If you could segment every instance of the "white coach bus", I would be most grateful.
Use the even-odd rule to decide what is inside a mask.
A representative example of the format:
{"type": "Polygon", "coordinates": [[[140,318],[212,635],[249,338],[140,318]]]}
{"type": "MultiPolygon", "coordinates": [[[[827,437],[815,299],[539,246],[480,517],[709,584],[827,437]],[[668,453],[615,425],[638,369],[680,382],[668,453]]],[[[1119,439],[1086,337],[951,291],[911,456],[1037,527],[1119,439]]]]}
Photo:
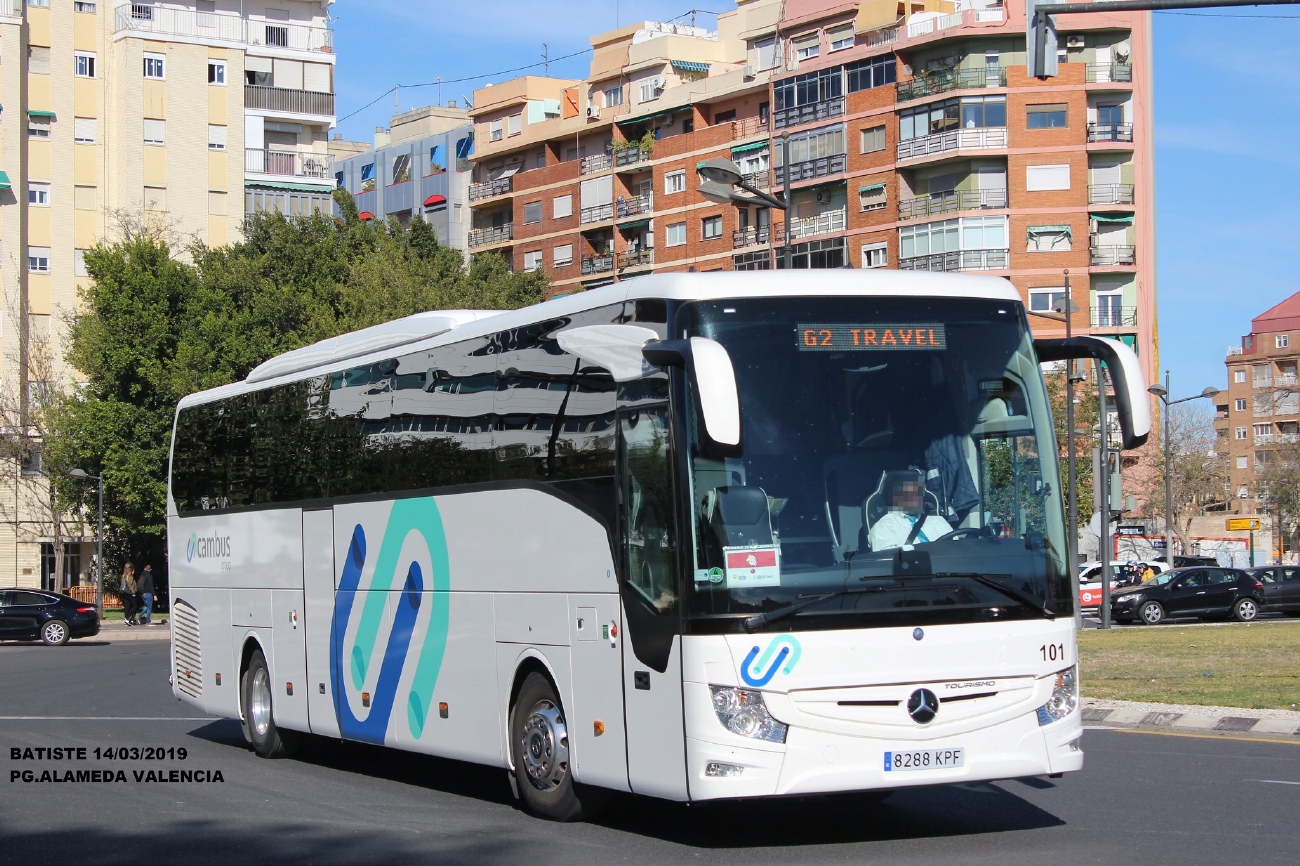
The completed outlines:
{"type": "Polygon", "coordinates": [[[1018,293],[1002,278],[848,270],[647,276],[511,312],[425,313],[276,357],[238,383],[186,397],[176,411],[168,500],[174,694],[209,713],[239,719],[260,756],[288,755],[304,731],[503,767],[529,811],[548,818],[576,819],[604,788],[682,801],[869,790],[1057,774],[1081,768],[1073,569],[1067,564],[1061,478],[1040,362],[1092,355],[1108,363],[1126,448],[1141,444],[1151,420],[1136,356],[1121,343],[1092,337],[1033,341],[1018,293]]]}

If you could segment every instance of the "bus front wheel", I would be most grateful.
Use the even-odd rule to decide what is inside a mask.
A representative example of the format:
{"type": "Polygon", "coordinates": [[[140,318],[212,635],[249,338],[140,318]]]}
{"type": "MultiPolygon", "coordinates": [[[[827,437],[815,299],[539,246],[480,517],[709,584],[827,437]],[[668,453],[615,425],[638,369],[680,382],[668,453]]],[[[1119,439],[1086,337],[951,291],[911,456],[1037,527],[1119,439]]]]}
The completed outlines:
{"type": "Polygon", "coordinates": [[[278,729],[274,720],[272,679],[263,654],[260,649],[253,652],[241,681],[245,727],[256,753],[263,758],[278,758],[291,757],[297,750],[300,743],[300,736],[297,732],[278,729]]]}
{"type": "Polygon", "coordinates": [[[565,714],[554,687],[546,676],[534,671],[527,676],[518,694],[510,719],[511,737],[516,787],[528,811],[541,818],[559,821],[574,821],[593,816],[598,792],[575,785],[569,765],[570,742],[565,714]]]}

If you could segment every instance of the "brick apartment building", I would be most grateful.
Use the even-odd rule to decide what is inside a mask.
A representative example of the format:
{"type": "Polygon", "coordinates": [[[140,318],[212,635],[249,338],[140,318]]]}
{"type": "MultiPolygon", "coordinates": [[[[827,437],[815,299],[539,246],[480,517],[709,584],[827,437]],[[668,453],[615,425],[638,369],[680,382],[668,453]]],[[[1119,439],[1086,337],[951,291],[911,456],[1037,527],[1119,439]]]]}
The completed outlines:
{"type": "MultiPolygon", "coordinates": [[[[795,268],[878,267],[939,271],[979,271],[1006,276],[1019,288],[1031,310],[1048,311],[1063,296],[1067,268],[1076,307],[1072,328],[1124,341],[1137,349],[1149,380],[1153,375],[1156,298],[1149,12],[1060,15],[1059,75],[1043,82],[1026,74],[1024,3],[932,0],[923,3],[738,0],[735,8],[718,16],[716,32],[681,25],[642,23],[593,37],[590,75],[582,81],[527,77],[480,89],[474,94],[475,180],[470,189],[470,253],[499,250],[519,269],[546,268],[559,294],[651,271],[777,268],[788,224],[795,268]],[[783,135],[789,135],[791,187],[788,215],[762,207],[713,204],[698,193],[697,163],[718,156],[733,159],[758,187],[781,195],[783,135]]],[[[1061,332],[1064,326],[1036,318],[1040,333],[1061,332]]]]}

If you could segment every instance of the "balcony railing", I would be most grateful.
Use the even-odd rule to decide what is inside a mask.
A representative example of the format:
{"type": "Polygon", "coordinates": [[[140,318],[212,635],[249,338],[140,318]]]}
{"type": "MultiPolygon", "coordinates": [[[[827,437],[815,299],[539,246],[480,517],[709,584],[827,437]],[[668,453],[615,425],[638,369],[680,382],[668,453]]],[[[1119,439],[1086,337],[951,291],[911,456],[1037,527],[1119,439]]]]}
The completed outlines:
{"type": "Polygon", "coordinates": [[[283,88],[247,85],[244,90],[245,94],[245,108],[295,114],[301,114],[333,117],[335,113],[335,94],[329,93],[283,88]]]}
{"type": "Polygon", "coordinates": [[[737,249],[750,246],[768,244],[771,239],[770,227],[764,226],[762,227],[754,227],[733,231],[733,249],[737,249]]]}
{"type": "Polygon", "coordinates": [[[1137,309],[1133,307],[1091,307],[1092,326],[1097,328],[1118,327],[1136,327],[1137,321],[1137,309]]]}
{"type": "Polygon", "coordinates": [[[1300,440],[1300,434],[1294,433],[1280,433],[1276,435],[1276,444],[1297,444],[1300,440]]]}
{"type": "Polygon", "coordinates": [[[245,150],[245,174],[260,174],[324,180],[329,177],[333,158],[330,154],[290,151],[280,151],[267,148],[245,150]]]}
{"type": "Polygon", "coordinates": [[[748,185],[758,189],[768,189],[770,185],[770,176],[768,171],[764,170],[743,174],[741,179],[748,185]]]}
{"type": "Polygon", "coordinates": [[[613,157],[611,153],[603,153],[591,156],[583,157],[580,164],[580,174],[587,174],[611,168],[613,165],[613,157]]]}
{"type": "Polygon", "coordinates": [[[945,131],[902,141],[897,145],[897,156],[899,160],[911,159],[958,150],[977,150],[998,149],[1007,148],[1007,127],[988,127],[945,131]]]}
{"type": "Polygon", "coordinates": [[[507,193],[512,191],[513,175],[484,182],[470,184],[468,196],[470,201],[475,201],[507,193]]]}
{"type": "Polygon", "coordinates": [[[617,167],[622,167],[636,164],[651,158],[651,152],[637,148],[629,148],[614,153],[614,162],[617,167]]]}
{"type": "Polygon", "coordinates": [[[618,267],[620,270],[633,267],[647,266],[653,264],[654,258],[653,254],[654,252],[653,248],[643,248],[633,251],[623,251],[618,253],[618,267]]]}
{"type": "Polygon", "coordinates": [[[585,224],[597,222],[606,222],[613,219],[614,209],[613,204],[604,204],[580,209],[580,223],[585,224]]]}
{"type": "Polygon", "coordinates": [[[1099,184],[1097,185],[1089,185],[1089,204],[1097,204],[1132,205],[1134,201],[1134,184],[1099,184]]]}
{"type": "Polygon", "coordinates": [[[945,252],[899,259],[899,270],[950,272],[972,270],[1000,270],[1009,268],[1009,249],[967,250],[945,252]]]}
{"type": "Polygon", "coordinates": [[[786,108],[772,112],[773,129],[779,129],[841,116],[845,113],[845,100],[842,96],[810,104],[786,108]]]}
{"type": "Polygon", "coordinates": [[[129,32],[163,36],[188,37],[206,41],[232,42],[304,51],[333,52],[333,31],[325,27],[267,21],[250,21],[238,14],[223,12],[201,12],[191,9],[179,9],[138,3],[121,5],[115,8],[115,33],[129,32]]]}
{"type": "Polygon", "coordinates": [[[900,219],[910,219],[966,210],[1007,208],[1008,204],[1007,189],[986,189],[974,191],[947,191],[899,201],[899,211],[900,219]]]}
{"type": "Polygon", "coordinates": [[[769,131],[769,119],[753,116],[730,121],[723,121],[730,123],[732,127],[732,139],[736,140],[754,136],[769,131]]]}
{"type": "Polygon", "coordinates": [[[1284,373],[1277,375],[1274,379],[1275,384],[1279,386],[1290,387],[1295,387],[1298,383],[1297,373],[1284,373]]]}
{"type": "Polygon", "coordinates": [[[1108,83],[1112,82],[1125,83],[1132,83],[1132,66],[1128,64],[1087,64],[1085,72],[1085,83],[1108,83]]]}
{"type": "Polygon", "coordinates": [[[1238,346],[1229,346],[1226,353],[1228,357],[1234,356],[1238,356],[1243,354],[1243,350],[1241,346],[1237,345],[1238,346]]]}
{"type": "Polygon", "coordinates": [[[1254,445],[1271,445],[1275,443],[1275,434],[1270,433],[1268,434],[1254,434],[1254,445]]]}
{"type": "Polygon", "coordinates": [[[1135,264],[1135,246],[1100,246],[1092,245],[1091,250],[1091,264],[1098,267],[1111,266],[1130,266],[1135,264]]]}
{"type": "Polygon", "coordinates": [[[983,69],[951,70],[921,75],[910,80],[896,83],[898,101],[905,101],[961,89],[977,89],[1002,87],[1006,86],[1006,70],[999,67],[988,67],[983,69]]]}
{"type": "Polygon", "coordinates": [[[468,233],[468,247],[473,248],[495,244],[513,239],[513,223],[507,223],[497,227],[473,229],[468,233]]]}
{"type": "MultiPolygon", "coordinates": [[[[829,211],[811,217],[790,220],[791,240],[800,240],[819,235],[844,231],[846,224],[846,213],[844,209],[829,211]]],[[[776,243],[784,244],[785,240],[784,227],[776,229],[776,243]]]]}
{"type": "Polygon", "coordinates": [[[581,275],[587,275],[601,273],[614,270],[614,258],[613,254],[608,253],[606,254],[587,256],[583,256],[581,260],[581,275]]]}
{"type": "Polygon", "coordinates": [[[907,26],[907,37],[914,38],[938,31],[977,22],[984,23],[999,23],[1005,20],[1005,11],[1000,5],[976,10],[966,10],[925,20],[909,22],[907,26]]]}
{"type": "MultiPolygon", "coordinates": [[[[790,167],[791,171],[791,183],[845,172],[847,161],[847,154],[836,154],[828,157],[792,163],[790,167]]],[[[774,183],[779,184],[784,183],[785,166],[779,166],[774,169],[774,183]]]]}
{"type": "Polygon", "coordinates": [[[1087,139],[1088,143],[1109,142],[1126,142],[1131,143],[1133,139],[1133,127],[1132,123],[1111,124],[1089,123],[1087,129],[1087,139]]]}
{"type": "Polygon", "coordinates": [[[619,220],[653,212],[653,194],[642,194],[626,198],[619,196],[617,203],[617,211],[619,220]]]}
{"type": "Polygon", "coordinates": [[[883,27],[870,31],[865,34],[866,38],[866,45],[870,48],[890,44],[898,40],[900,33],[900,27],[896,26],[883,27]]]}
{"type": "Polygon", "coordinates": [[[1252,378],[1252,388],[1271,387],[1273,383],[1273,380],[1271,376],[1267,376],[1263,377],[1256,377],[1252,378]]]}
{"type": "Polygon", "coordinates": [[[0,0],[0,16],[16,18],[21,18],[23,14],[24,0],[0,0]]]}

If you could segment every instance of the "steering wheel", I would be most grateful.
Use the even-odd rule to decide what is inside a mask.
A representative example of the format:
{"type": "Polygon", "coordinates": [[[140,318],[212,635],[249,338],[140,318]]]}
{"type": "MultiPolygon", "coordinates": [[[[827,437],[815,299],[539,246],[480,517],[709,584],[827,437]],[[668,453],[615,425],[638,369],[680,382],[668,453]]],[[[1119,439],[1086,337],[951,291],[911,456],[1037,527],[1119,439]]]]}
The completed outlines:
{"type": "Polygon", "coordinates": [[[992,527],[986,526],[980,527],[968,527],[958,529],[942,537],[951,540],[960,540],[965,538],[994,537],[994,532],[992,527]]]}

